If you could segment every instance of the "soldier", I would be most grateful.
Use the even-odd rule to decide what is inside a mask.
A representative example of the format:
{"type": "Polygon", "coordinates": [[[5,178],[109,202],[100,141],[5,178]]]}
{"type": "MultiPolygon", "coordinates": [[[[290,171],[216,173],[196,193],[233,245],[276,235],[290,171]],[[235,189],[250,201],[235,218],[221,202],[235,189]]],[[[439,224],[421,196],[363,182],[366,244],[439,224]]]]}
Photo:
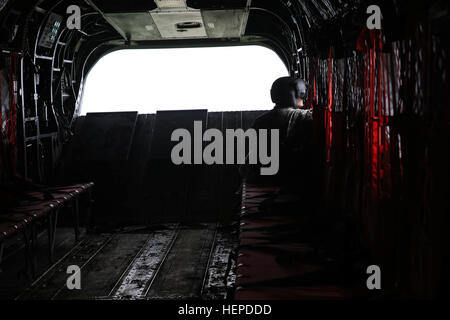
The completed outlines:
{"type": "Polygon", "coordinates": [[[307,87],[303,80],[290,77],[283,77],[276,80],[273,84],[271,91],[272,101],[276,104],[273,109],[256,119],[253,125],[253,129],[278,129],[280,134],[280,169],[277,175],[273,176],[261,176],[259,173],[259,166],[254,166],[248,165],[242,166],[240,171],[249,183],[273,184],[295,189],[301,191],[307,188],[310,177],[312,161],[312,152],[313,130],[312,111],[305,108],[305,102],[307,94],[307,87]]]}

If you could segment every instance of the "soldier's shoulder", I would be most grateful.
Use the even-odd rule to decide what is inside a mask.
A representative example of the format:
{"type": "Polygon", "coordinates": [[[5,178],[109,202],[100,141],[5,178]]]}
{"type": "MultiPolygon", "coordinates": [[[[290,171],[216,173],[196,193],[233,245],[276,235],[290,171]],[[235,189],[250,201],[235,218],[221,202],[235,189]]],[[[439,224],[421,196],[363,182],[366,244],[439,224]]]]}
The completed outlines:
{"type": "Polygon", "coordinates": [[[299,119],[304,120],[312,120],[313,118],[313,114],[312,110],[302,109],[295,109],[294,111],[298,116],[299,119]]]}

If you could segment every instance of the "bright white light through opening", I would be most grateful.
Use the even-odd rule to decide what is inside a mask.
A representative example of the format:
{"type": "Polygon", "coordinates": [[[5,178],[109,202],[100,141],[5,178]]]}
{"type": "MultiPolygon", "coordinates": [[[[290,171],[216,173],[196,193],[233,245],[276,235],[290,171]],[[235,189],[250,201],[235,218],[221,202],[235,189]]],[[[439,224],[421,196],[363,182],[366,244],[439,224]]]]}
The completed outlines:
{"type": "Polygon", "coordinates": [[[122,50],[111,53],[102,58],[92,69],[88,75],[81,107],[81,114],[97,112],[137,111],[141,114],[149,114],[161,110],[207,109],[213,111],[268,110],[273,107],[270,94],[271,85],[277,78],[288,75],[287,69],[276,53],[267,48],[259,46],[238,46],[234,47],[191,48],[183,49],[152,49],[122,50]]]}

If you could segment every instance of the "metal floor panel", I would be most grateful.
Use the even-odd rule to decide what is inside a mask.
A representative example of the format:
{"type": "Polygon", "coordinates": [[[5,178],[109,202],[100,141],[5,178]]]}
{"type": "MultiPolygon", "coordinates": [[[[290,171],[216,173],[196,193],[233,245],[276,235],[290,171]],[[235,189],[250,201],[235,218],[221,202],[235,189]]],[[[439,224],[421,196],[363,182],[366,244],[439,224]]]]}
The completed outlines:
{"type": "Polygon", "coordinates": [[[81,271],[81,290],[69,290],[66,285],[53,299],[59,300],[74,299],[96,299],[94,298],[108,295],[111,290],[128,265],[134,258],[149,237],[149,234],[117,234],[103,247],[81,271]]]}
{"type": "Polygon", "coordinates": [[[232,239],[218,232],[216,224],[204,224],[185,226],[174,224],[167,224],[151,228],[112,234],[89,235],[50,268],[27,289],[18,296],[18,300],[87,300],[91,299],[110,300],[166,299],[221,299],[226,297],[226,281],[228,261],[234,243],[232,239]],[[66,283],[70,275],[66,273],[67,267],[73,265],[81,267],[81,290],[68,290],[66,283]]]}
{"type": "Polygon", "coordinates": [[[56,263],[39,278],[26,290],[15,299],[20,300],[50,300],[57,296],[65,287],[67,279],[70,276],[66,273],[68,266],[75,265],[81,267],[81,268],[89,263],[114,236],[110,234],[106,234],[102,235],[92,235],[87,237],[74,248],[65,255],[61,260],[56,263]]]}
{"type": "Polygon", "coordinates": [[[147,295],[147,299],[185,299],[200,298],[205,274],[208,266],[211,249],[213,245],[215,233],[215,225],[208,224],[203,227],[194,229],[188,228],[180,230],[177,238],[155,279],[149,289],[147,295]]]}
{"type": "Polygon", "coordinates": [[[123,275],[119,280],[112,292],[108,295],[114,299],[138,299],[145,298],[145,294],[154,276],[157,272],[167,254],[174,242],[178,233],[178,228],[173,228],[171,229],[157,231],[151,234],[139,253],[123,275]]]}

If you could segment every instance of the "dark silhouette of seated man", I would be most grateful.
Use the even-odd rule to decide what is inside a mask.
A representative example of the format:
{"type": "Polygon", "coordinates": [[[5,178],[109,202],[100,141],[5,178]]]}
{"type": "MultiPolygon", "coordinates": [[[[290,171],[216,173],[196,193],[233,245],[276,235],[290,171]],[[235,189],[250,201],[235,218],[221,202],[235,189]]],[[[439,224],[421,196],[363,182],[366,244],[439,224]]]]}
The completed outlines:
{"type": "Polygon", "coordinates": [[[305,108],[305,102],[307,95],[307,87],[303,80],[290,77],[283,77],[276,80],[273,84],[271,91],[272,100],[275,104],[275,108],[256,119],[252,127],[257,130],[262,129],[278,129],[280,136],[280,155],[279,170],[277,174],[273,176],[264,176],[260,175],[260,165],[246,165],[241,167],[240,171],[242,175],[248,183],[277,185],[296,192],[303,193],[308,190],[308,185],[312,178],[312,164],[313,119],[311,110],[305,108]]]}

